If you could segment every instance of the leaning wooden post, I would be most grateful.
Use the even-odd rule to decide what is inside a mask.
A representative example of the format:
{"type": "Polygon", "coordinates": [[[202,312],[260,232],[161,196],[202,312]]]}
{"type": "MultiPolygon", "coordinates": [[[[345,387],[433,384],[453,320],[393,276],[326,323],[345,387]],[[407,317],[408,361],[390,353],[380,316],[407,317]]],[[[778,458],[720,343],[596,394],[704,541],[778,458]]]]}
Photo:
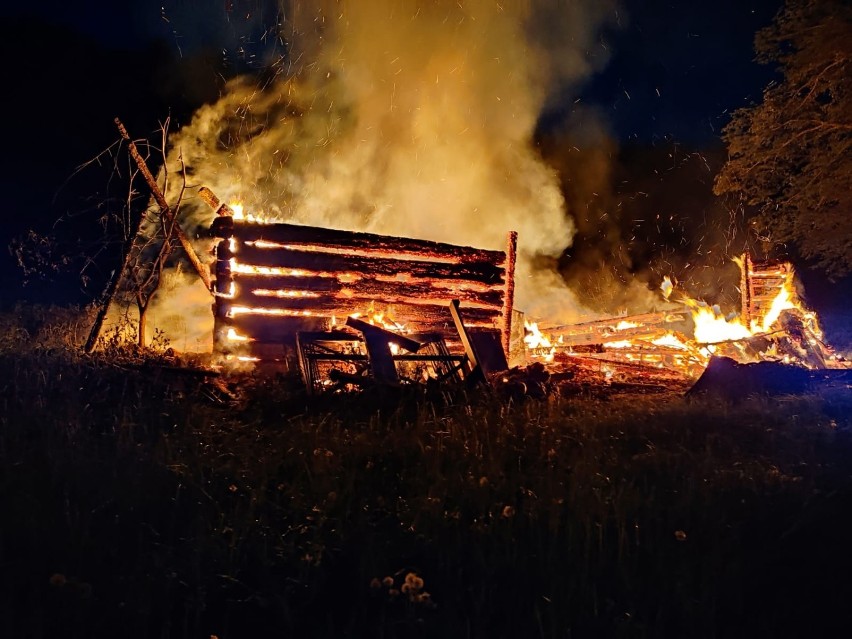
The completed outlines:
{"type": "Polygon", "coordinates": [[[517,241],[518,233],[515,231],[509,231],[507,239],[507,245],[505,267],[505,283],[504,304],[502,312],[503,316],[502,336],[503,346],[507,361],[509,361],[511,356],[510,351],[512,324],[512,317],[514,305],[514,291],[515,287],[514,278],[517,253],[517,241]]]}
{"type": "Polygon", "coordinates": [[[123,139],[128,143],[130,155],[136,162],[139,169],[147,183],[160,209],[161,215],[170,229],[174,229],[179,241],[191,263],[204,283],[207,290],[211,292],[211,284],[209,272],[201,262],[182,228],[176,222],[175,216],[168,204],[163,194],[134,143],[129,136],[124,126],[119,119],[115,117],[115,122],[123,139]]]}
{"type": "Polygon", "coordinates": [[[750,327],[752,318],[751,315],[751,303],[752,299],[751,282],[751,261],[749,252],[747,251],[742,255],[742,260],[739,264],[741,272],[740,284],[741,298],[741,316],[743,324],[747,327],[750,327]]]}
{"type": "Polygon", "coordinates": [[[110,306],[114,298],[123,275],[129,265],[133,248],[133,243],[140,232],[144,218],[144,214],[140,218],[134,233],[129,236],[124,248],[124,255],[121,267],[116,269],[112,274],[110,281],[105,291],[103,299],[94,323],[84,347],[85,353],[91,353],[95,346],[99,337],[107,314],[110,306]]]}

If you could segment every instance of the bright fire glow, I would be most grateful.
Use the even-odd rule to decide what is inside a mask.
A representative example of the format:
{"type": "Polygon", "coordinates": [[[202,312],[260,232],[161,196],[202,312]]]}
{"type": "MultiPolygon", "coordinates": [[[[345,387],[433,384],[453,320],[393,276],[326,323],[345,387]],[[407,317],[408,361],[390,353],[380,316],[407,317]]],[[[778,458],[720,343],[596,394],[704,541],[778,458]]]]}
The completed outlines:
{"type": "Polygon", "coordinates": [[[533,355],[548,362],[553,360],[555,355],[556,349],[553,345],[551,339],[540,331],[537,323],[525,320],[524,324],[525,330],[525,335],[524,339],[527,349],[533,352],[533,355]]]}
{"type": "Polygon", "coordinates": [[[674,286],[670,277],[668,276],[664,276],[663,281],[660,287],[663,295],[664,299],[668,300],[673,290],[674,286]]]}
{"type": "Polygon", "coordinates": [[[772,326],[778,319],[783,311],[789,309],[796,308],[793,299],[794,294],[792,273],[789,273],[785,278],[784,284],[772,303],[769,310],[763,320],[762,324],[758,325],[756,321],[752,321],[752,332],[769,332],[772,326]]]}
{"type": "Polygon", "coordinates": [[[315,292],[302,290],[283,290],[261,289],[253,289],[252,293],[257,296],[264,297],[289,298],[316,298],[320,297],[320,294],[315,292]]]}
{"type": "Polygon", "coordinates": [[[236,332],[235,328],[229,328],[227,332],[227,338],[229,341],[240,342],[246,342],[253,341],[252,339],[246,336],[240,334],[236,332]]]}
{"type": "Polygon", "coordinates": [[[739,318],[735,318],[730,321],[719,311],[718,307],[713,307],[688,299],[687,304],[692,307],[692,316],[694,323],[694,337],[697,342],[703,344],[708,344],[745,339],[752,336],[752,332],[743,324],[739,318]]]}
{"type": "Polygon", "coordinates": [[[616,325],[615,330],[619,331],[631,328],[635,328],[639,326],[637,323],[623,320],[616,325]]]}
{"type": "Polygon", "coordinates": [[[239,263],[235,258],[231,258],[230,263],[232,273],[251,274],[258,275],[304,277],[313,274],[308,271],[301,269],[256,266],[239,263]]]}
{"type": "Polygon", "coordinates": [[[390,331],[401,333],[407,332],[405,324],[400,323],[386,316],[385,312],[376,311],[374,307],[374,303],[371,303],[368,308],[364,313],[358,312],[350,314],[350,317],[364,321],[372,325],[380,327],[390,331]]]}
{"type": "Polygon", "coordinates": [[[657,346],[662,346],[682,350],[688,350],[688,346],[682,342],[679,338],[672,333],[668,332],[660,338],[654,339],[651,343],[657,346]]]}
{"type": "Polygon", "coordinates": [[[617,341],[606,342],[602,345],[607,348],[628,348],[634,345],[630,340],[619,340],[617,341]]]}
{"type": "MultiPolygon", "coordinates": [[[[785,273],[784,282],[762,319],[757,318],[752,321],[750,327],[745,326],[741,319],[737,317],[730,319],[726,318],[717,307],[711,307],[702,302],[686,298],[682,301],[692,308],[692,314],[695,326],[694,336],[697,343],[708,344],[746,339],[755,335],[771,332],[783,311],[802,307],[795,301],[796,297],[793,285],[793,272],[785,273]]],[[[811,314],[805,313],[806,317],[811,314]]]]}
{"type": "Polygon", "coordinates": [[[229,310],[228,315],[232,317],[237,315],[250,314],[297,317],[306,316],[311,316],[314,314],[309,310],[305,309],[299,310],[258,307],[232,306],[229,310]]]}

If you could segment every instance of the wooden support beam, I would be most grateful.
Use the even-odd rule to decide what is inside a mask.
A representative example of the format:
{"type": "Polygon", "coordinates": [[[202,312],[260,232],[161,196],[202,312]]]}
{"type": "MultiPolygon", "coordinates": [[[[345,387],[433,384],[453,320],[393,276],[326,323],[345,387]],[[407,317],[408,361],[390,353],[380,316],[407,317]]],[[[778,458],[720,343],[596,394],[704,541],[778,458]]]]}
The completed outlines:
{"type": "Polygon", "coordinates": [[[505,280],[505,288],[503,302],[503,310],[502,343],[506,358],[510,358],[510,352],[512,321],[514,302],[514,291],[515,287],[514,278],[516,262],[517,246],[517,241],[518,235],[516,231],[509,231],[507,239],[507,245],[504,280],[505,280]]]}
{"type": "Polygon", "coordinates": [[[390,344],[394,343],[408,351],[415,352],[421,348],[420,343],[382,328],[351,317],[347,319],[346,325],[362,333],[369,355],[369,362],[371,373],[375,381],[386,384],[397,385],[399,381],[390,344]]]}
{"type": "Polygon", "coordinates": [[[449,305],[450,312],[468,361],[462,367],[466,379],[480,378],[485,379],[478,362],[477,356],[472,342],[462,319],[459,308],[460,304],[459,300],[452,300],[449,305]]]}

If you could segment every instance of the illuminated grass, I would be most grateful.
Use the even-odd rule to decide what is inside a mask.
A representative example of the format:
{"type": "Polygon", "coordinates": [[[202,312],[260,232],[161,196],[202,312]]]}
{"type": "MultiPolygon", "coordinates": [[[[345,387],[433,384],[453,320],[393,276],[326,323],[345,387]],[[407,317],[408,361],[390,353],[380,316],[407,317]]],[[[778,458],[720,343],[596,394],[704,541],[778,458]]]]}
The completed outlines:
{"type": "Polygon", "coordinates": [[[565,636],[692,637],[829,636],[846,622],[849,564],[845,548],[851,501],[850,393],[755,400],[736,406],[670,397],[556,398],[511,406],[483,393],[438,400],[370,397],[309,405],[297,382],[284,378],[224,380],[239,399],[229,403],[222,387],[142,361],[87,357],[45,342],[59,335],[32,327],[25,334],[5,327],[0,340],[0,547],[3,551],[0,636],[341,637],[561,637],[565,636]],[[413,572],[429,601],[401,592],[413,572]]]}

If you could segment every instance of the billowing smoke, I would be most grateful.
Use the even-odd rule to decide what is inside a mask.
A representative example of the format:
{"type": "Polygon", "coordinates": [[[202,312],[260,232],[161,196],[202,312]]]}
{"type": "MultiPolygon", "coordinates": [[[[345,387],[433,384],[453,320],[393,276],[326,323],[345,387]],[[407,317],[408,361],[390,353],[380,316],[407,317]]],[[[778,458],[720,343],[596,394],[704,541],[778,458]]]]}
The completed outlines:
{"type": "MultiPolygon", "coordinates": [[[[614,0],[534,0],[498,3],[491,0],[394,0],[302,2],[294,0],[282,7],[282,35],[288,48],[266,79],[246,76],[230,80],[218,101],[199,109],[190,124],[171,137],[167,166],[173,175],[184,164],[192,186],[207,186],[226,202],[242,202],[248,212],[277,220],[421,238],[495,249],[503,248],[508,230],[519,231],[516,305],[530,314],[568,322],[585,312],[556,271],[558,257],[571,243],[576,229],[554,170],[543,161],[532,143],[536,122],[550,100],[567,100],[587,76],[606,62],[606,50],[600,41],[600,30],[618,17],[614,0]]],[[[212,214],[200,201],[185,201],[180,211],[199,227],[209,224],[212,214]]],[[[177,196],[178,180],[172,179],[171,199],[177,196]]]]}

